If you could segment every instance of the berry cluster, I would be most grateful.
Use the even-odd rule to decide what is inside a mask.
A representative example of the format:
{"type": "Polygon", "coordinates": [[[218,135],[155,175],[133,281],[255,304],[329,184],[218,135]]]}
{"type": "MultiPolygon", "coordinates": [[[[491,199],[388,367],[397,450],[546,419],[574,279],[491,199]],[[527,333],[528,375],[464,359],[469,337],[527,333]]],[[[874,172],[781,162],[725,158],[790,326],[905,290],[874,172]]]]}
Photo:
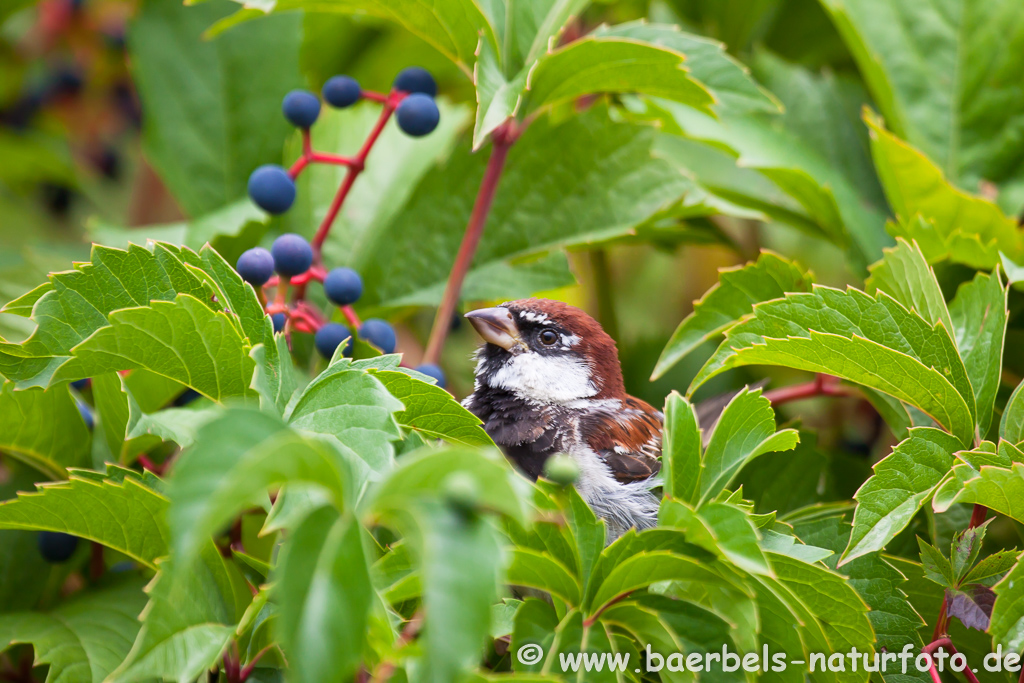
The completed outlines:
{"type": "MultiPolygon", "coordinates": [[[[269,251],[259,247],[248,250],[238,259],[236,267],[241,277],[263,293],[266,310],[273,322],[275,332],[313,333],[316,350],[327,360],[344,344],[343,355],[351,355],[353,346],[351,330],[356,330],[359,338],[386,353],[394,353],[398,335],[389,323],[381,319],[360,320],[352,307],[363,294],[363,283],[357,271],[341,267],[328,270],[322,264],[320,250],[357,176],[364,169],[367,156],[393,113],[402,132],[415,137],[427,135],[437,127],[441,115],[435,101],[437,86],[432,76],[422,68],[409,67],[396,76],[391,93],[386,95],[363,90],[357,81],[347,76],[334,76],[325,83],[321,92],[322,101],[335,108],[348,107],[364,99],[382,103],[381,116],[358,153],[352,158],[313,151],[310,129],[320,116],[321,98],[309,91],[295,90],[285,96],[282,106],[284,116],[303,132],[303,154],[289,169],[271,164],[259,167],[251,174],[248,184],[249,195],[256,204],[269,213],[278,214],[289,211],[296,197],[295,179],[309,164],[320,163],[346,166],[347,173],[312,243],[292,232],[277,237],[269,251]],[[305,300],[306,287],[310,281],[320,282],[329,301],[339,308],[348,325],[331,322],[305,300]],[[288,302],[290,287],[295,294],[288,302]]],[[[443,387],[444,375],[436,365],[421,365],[416,370],[435,378],[443,387]]]]}

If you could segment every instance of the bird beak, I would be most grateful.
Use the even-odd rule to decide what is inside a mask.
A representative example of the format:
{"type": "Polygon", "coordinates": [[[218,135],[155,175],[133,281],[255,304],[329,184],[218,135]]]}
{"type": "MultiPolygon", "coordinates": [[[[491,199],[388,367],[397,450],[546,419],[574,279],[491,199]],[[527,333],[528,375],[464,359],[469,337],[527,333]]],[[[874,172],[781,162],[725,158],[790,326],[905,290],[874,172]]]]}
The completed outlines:
{"type": "Polygon", "coordinates": [[[517,346],[526,347],[519,337],[519,331],[514,319],[511,314],[506,308],[495,307],[493,308],[479,309],[466,313],[465,316],[473,326],[477,332],[485,341],[510,351],[517,346]]]}

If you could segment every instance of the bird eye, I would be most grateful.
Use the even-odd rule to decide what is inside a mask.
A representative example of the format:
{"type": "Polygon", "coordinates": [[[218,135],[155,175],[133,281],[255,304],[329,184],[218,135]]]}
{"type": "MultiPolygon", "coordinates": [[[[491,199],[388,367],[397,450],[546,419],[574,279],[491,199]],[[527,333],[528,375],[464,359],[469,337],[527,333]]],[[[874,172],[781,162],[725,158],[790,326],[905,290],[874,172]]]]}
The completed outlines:
{"type": "Polygon", "coordinates": [[[548,329],[542,330],[539,335],[539,338],[542,344],[549,346],[554,345],[558,340],[558,334],[552,330],[548,329]]]}

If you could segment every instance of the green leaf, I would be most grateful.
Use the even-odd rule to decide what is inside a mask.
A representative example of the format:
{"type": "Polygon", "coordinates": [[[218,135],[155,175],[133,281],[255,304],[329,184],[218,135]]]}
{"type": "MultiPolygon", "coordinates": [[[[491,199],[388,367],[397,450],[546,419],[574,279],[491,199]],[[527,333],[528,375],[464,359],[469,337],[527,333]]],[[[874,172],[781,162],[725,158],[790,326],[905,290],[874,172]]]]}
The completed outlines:
{"type": "MultiPolygon", "coordinates": [[[[373,16],[395,23],[427,43],[457,65],[471,78],[475,53],[480,39],[494,43],[494,30],[474,0],[453,0],[445,2],[432,2],[428,0],[397,0],[383,4],[372,0],[336,0],[326,3],[316,0],[258,0],[254,2],[239,3],[245,7],[221,22],[224,28],[232,27],[268,12],[283,13],[303,10],[373,16]]],[[[220,27],[214,26],[213,33],[219,33],[220,27]]]]}
{"type": "Polygon", "coordinates": [[[641,20],[609,26],[600,26],[592,34],[597,37],[635,40],[662,47],[685,55],[684,68],[690,72],[691,76],[710,91],[715,97],[714,109],[724,108],[733,111],[778,113],[782,107],[772,94],[751,78],[748,68],[728,54],[723,43],[698,35],[683,32],[673,25],[651,23],[641,20]]]}
{"type": "Polygon", "coordinates": [[[664,495],[692,504],[696,502],[701,473],[702,447],[702,439],[697,417],[694,407],[686,398],[674,391],[667,398],[664,413],[664,425],[662,455],[663,478],[664,495]]]}
{"type": "Polygon", "coordinates": [[[102,544],[126,555],[152,568],[156,568],[156,560],[168,554],[169,536],[164,518],[167,508],[167,499],[144,484],[135,474],[119,479],[84,471],[80,473],[73,470],[69,481],[40,485],[36,493],[19,493],[17,499],[0,504],[0,528],[45,530],[67,533],[102,544]],[[95,477],[85,478],[86,473],[95,477]]]}
{"type": "Polygon", "coordinates": [[[339,509],[352,504],[351,497],[359,484],[358,456],[333,440],[304,436],[270,415],[250,409],[233,408],[222,411],[221,416],[200,428],[193,446],[183,452],[177,461],[167,491],[171,504],[168,515],[176,556],[189,561],[208,539],[245,509],[265,503],[269,487],[289,482],[303,482],[324,488],[339,509]]]}
{"type": "Polygon", "coordinates": [[[961,584],[965,585],[990,581],[995,577],[1000,577],[1015,566],[1018,554],[1018,550],[1003,550],[984,558],[974,566],[962,580],[961,584]]]}
{"type": "Polygon", "coordinates": [[[511,468],[504,456],[495,449],[470,449],[462,447],[449,447],[438,450],[427,448],[402,456],[393,472],[376,486],[367,499],[365,509],[369,512],[383,513],[408,510],[439,496],[448,477],[457,472],[467,473],[477,485],[481,505],[500,512],[516,520],[523,526],[526,522],[525,503],[528,497],[529,487],[523,478],[511,468]]]}
{"type": "Polygon", "coordinates": [[[840,561],[840,566],[855,558],[882,548],[907,526],[955,462],[953,454],[962,447],[957,439],[939,430],[931,428],[915,428],[910,430],[910,436],[895,447],[892,453],[874,466],[874,474],[860,488],[855,495],[857,504],[850,541],[840,561]]]}
{"type": "Polygon", "coordinates": [[[1000,423],[1000,437],[1013,445],[1024,442],[1024,381],[1022,381],[1013,392],[1007,402],[1000,423]]]}
{"type": "Polygon", "coordinates": [[[612,600],[636,590],[664,580],[694,581],[716,584],[724,582],[714,571],[692,558],[665,551],[655,551],[638,553],[617,564],[600,584],[589,601],[587,610],[589,614],[596,614],[612,600]]]}
{"type": "Polygon", "coordinates": [[[880,122],[870,115],[865,119],[871,128],[872,152],[887,197],[900,223],[889,225],[890,232],[917,240],[929,262],[947,259],[979,269],[991,269],[1000,263],[1000,253],[1018,262],[1024,255],[1024,238],[1019,231],[1015,220],[1007,216],[992,202],[966,193],[953,186],[934,163],[916,149],[883,128],[880,122]]]}
{"type": "Polygon", "coordinates": [[[952,336],[954,328],[950,313],[935,275],[918,246],[898,238],[896,247],[884,250],[883,259],[869,268],[871,274],[866,283],[868,293],[874,294],[878,291],[884,291],[908,309],[916,312],[927,322],[933,326],[941,322],[944,329],[952,336]]]}
{"type": "Polygon", "coordinates": [[[1008,316],[1008,291],[1004,286],[997,267],[992,276],[979,272],[972,281],[961,285],[949,307],[958,348],[974,390],[978,413],[978,433],[983,436],[987,434],[992,420],[995,400],[1001,378],[1004,340],[1008,316]]]}
{"type": "MultiPolygon", "coordinates": [[[[654,132],[650,127],[612,122],[605,107],[596,107],[559,123],[544,117],[530,125],[512,149],[462,296],[471,301],[482,291],[501,298],[525,297],[538,290],[515,275],[540,254],[562,247],[592,243],[621,236],[665,206],[676,200],[689,185],[681,173],[663,160],[650,158],[654,132]],[[492,282],[501,280],[505,291],[497,291],[492,282]],[[549,153],[554,147],[562,151],[553,158],[549,153]]],[[[484,155],[471,155],[467,144],[456,149],[446,164],[426,174],[407,202],[387,223],[373,227],[373,244],[366,242],[343,262],[359,271],[366,287],[360,306],[434,305],[439,302],[487,165],[484,155]],[[431,240],[424,245],[422,225],[431,224],[431,240]]],[[[549,265],[542,284],[547,288],[552,282],[549,265]]]]}
{"type": "Polygon", "coordinates": [[[501,48],[501,61],[507,74],[515,73],[530,67],[548,50],[552,40],[561,34],[569,20],[587,7],[589,0],[518,0],[508,3],[496,3],[490,12],[491,21],[495,25],[501,48]]]}
{"type": "Polygon", "coordinates": [[[85,465],[89,457],[91,436],[66,385],[53,387],[47,390],[35,389],[16,391],[12,382],[4,382],[0,387],[0,450],[24,462],[53,478],[63,478],[66,474],[66,468],[85,465]]]}
{"type": "Polygon", "coordinates": [[[100,330],[74,349],[74,356],[54,376],[55,381],[128,369],[145,369],[186,385],[215,401],[251,395],[250,384],[255,363],[248,355],[250,347],[238,328],[236,320],[227,313],[213,311],[192,295],[180,294],[173,302],[154,301],[151,306],[116,311],[110,315],[111,325],[100,330]]]}
{"type": "Polygon", "coordinates": [[[212,542],[208,542],[199,558],[191,565],[178,565],[176,558],[163,563],[156,578],[146,589],[150,599],[142,614],[143,624],[128,656],[107,679],[110,683],[130,683],[155,679],[173,680],[183,683],[194,680],[217,661],[230,641],[251,595],[238,569],[224,559],[212,542]]]}
{"type": "Polygon", "coordinates": [[[702,505],[713,499],[730,485],[731,481],[747,462],[765,453],[792,450],[799,441],[798,431],[791,429],[776,432],[775,417],[770,401],[762,395],[760,389],[753,390],[745,389],[735,395],[725,408],[716,424],[704,453],[700,477],[699,500],[702,505]]]}
{"type": "Polygon", "coordinates": [[[245,196],[249,174],[262,163],[279,162],[283,143],[292,128],[280,113],[280,98],[290,90],[302,86],[299,70],[301,17],[296,15],[275,17],[241,26],[213,40],[202,39],[204,29],[230,12],[233,5],[219,0],[188,8],[175,0],[146,0],[129,26],[128,39],[132,58],[133,76],[146,117],[144,141],[146,156],[186,213],[195,217],[213,212],[245,196]],[[252,58],[254,44],[276,57],[269,63],[261,64],[252,58]]]}
{"type": "Polygon", "coordinates": [[[570,607],[579,606],[581,597],[579,581],[561,564],[549,555],[524,548],[517,548],[510,552],[510,563],[506,572],[506,579],[511,584],[543,590],[566,601],[570,607]]]}
{"type": "Polygon", "coordinates": [[[1016,566],[999,582],[993,588],[997,596],[992,612],[989,632],[992,636],[994,644],[1003,646],[1006,651],[1019,652],[1024,646],[1024,562],[1019,557],[1016,566]]]}
{"type": "Polygon", "coordinates": [[[936,512],[943,512],[955,503],[980,504],[1024,524],[1024,464],[1014,463],[1011,468],[982,466],[978,472],[964,465],[956,466],[950,484],[959,482],[959,490],[954,493],[944,488],[942,497],[937,494],[933,506],[936,512]]]}
{"type": "Polygon", "coordinates": [[[0,626],[0,652],[15,643],[30,643],[35,653],[35,665],[49,665],[47,683],[69,683],[77,681],[99,683],[118,666],[130,650],[140,626],[137,617],[146,603],[142,578],[132,577],[103,587],[82,592],[49,612],[17,612],[5,614],[0,626]]]}
{"type": "Polygon", "coordinates": [[[180,292],[205,299],[207,291],[199,277],[187,268],[170,245],[154,244],[151,250],[133,245],[126,251],[93,245],[90,263],[77,265],[75,269],[49,275],[50,287],[33,306],[33,318],[38,327],[29,339],[19,345],[0,344],[0,351],[5,351],[19,359],[16,365],[0,364],[4,375],[19,383],[19,387],[49,384],[55,371],[71,357],[71,350],[99,329],[108,325],[107,315],[116,310],[149,305],[153,300],[170,301],[180,292]]]}
{"type": "Polygon", "coordinates": [[[910,5],[874,0],[853,3],[846,0],[824,0],[821,5],[829,12],[892,130],[934,159],[948,177],[964,188],[975,188],[982,179],[999,184],[1017,185],[1022,153],[1016,133],[1020,126],[1024,96],[1019,87],[1022,62],[1019,52],[1003,48],[1024,38],[1024,16],[1019,2],[1004,0],[978,5],[960,0],[950,3],[928,0],[910,5]]]}
{"type": "Polygon", "coordinates": [[[422,638],[424,645],[423,680],[438,683],[448,683],[459,678],[461,673],[479,667],[481,647],[490,633],[491,607],[498,599],[501,571],[504,560],[495,529],[480,517],[467,517],[447,506],[430,506],[423,524],[423,553],[422,557],[423,609],[427,617],[422,638]]]}
{"type": "Polygon", "coordinates": [[[659,512],[659,525],[683,529],[687,541],[729,561],[742,570],[754,574],[770,574],[771,570],[760,547],[757,531],[746,512],[730,504],[712,502],[702,506],[696,511],[681,503],[674,501],[664,501],[659,512]]]}
{"type": "Polygon", "coordinates": [[[277,633],[290,665],[290,674],[300,681],[350,681],[361,663],[373,590],[362,543],[362,529],[354,517],[340,516],[334,508],[326,507],[315,511],[305,518],[285,545],[275,578],[273,597],[280,614],[277,633]]]}
{"type": "Polygon", "coordinates": [[[987,525],[971,527],[953,534],[950,557],[952,566],[952,572],[958,585],[964,585],[963,579],[967,572],[975,563],[981,552],[987,525]]]}
{"type": "Polygon", "coordinates": [[[930,580],[944,587],[955,587],[958,581],[949,560],[935,547],[918,538],[922,566],[925,574],[930,580]]]}
{"type": "Polygon", "coordinates": [[[755,303],[783,297],[788,292],[810,292],[811,278],[792,263],[766,250],[760,254],[756,262],[721,270],[718,281],[694,306],[693,312],[682,321],[663,351],[652,374],[652,380],[658,379],[683,358],[710,338],[724,331],[752,312],[755,303]]]}
{"type": "Polygon", "coordinates": [[[953,341],[944,329],[931,325],[883,292],[873,297],[854,289],[843,291],[817,286],[812,293],[787,295],[785,299],[755,305],[755,315],[729,331],[723,343],[693,381],[690,393],[709,379],[729,368],[745,365],[769,364],[831,374],[874,388],[920,408],[957,436],[964,445],[972,442],[975,430],[975,407],[973,390],[953,341]]]}
{"type": "Polygon", "coordinates": [[[683,103],[707,112],[714,100],[711,94],[699,83],[690,77],[684,65],[684,55],[670,49],[625,38],[588,36],[556,50],[540,59],[530,73],[529,79],[528,112],[569,101],[586,94],[612,92],[639,92],[683,103]]]}
{"type": "Polygon", "coordinates": [[[373,375],[361,370],[351,369],[347,359],[341,359],[305,388],[297,399],[288,418],[289,424],[297,429],[333,437],[367,463],[369,467],[378,472],[388,471],[393,461],[394,448],[391,442],[402,437],[394,415],[403,408],[402,403],[391,395],[381,381],[373,375]]]}
{"type": "Polygon", "coordinates": [[[425,437],[442,439],[451,443],[469,446],[494,446],[493,442],[481,426],[481,420],[460,405],[450,393],[437,386],[413,377],[406,373],[394,371],[372,371],[372,375],[381,381],[390,394],[403,403],[405,409],[394,414],[398,424],[407,429],[418,432],[425,437]]]}

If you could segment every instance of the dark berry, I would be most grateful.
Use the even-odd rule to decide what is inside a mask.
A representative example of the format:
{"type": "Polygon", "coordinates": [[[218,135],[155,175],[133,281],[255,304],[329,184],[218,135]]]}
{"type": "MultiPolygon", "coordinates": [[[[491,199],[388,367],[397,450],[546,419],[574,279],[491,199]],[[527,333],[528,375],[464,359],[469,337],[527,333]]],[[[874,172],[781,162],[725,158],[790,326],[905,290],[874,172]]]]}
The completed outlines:
{"type": "Polygon", "coordinates": [[[381,319],[369,319],[364,322],[359,330],[359,336],[364,340],[374,345],[386,354],[394,353],[397,343],[397,339],[395,331],[390,324],[381,319]]]}
{"type": "Polygon", "coordinates": [[[341,267],[330,270],[323,283],[325,293],[329,300],[339,306],[349,305],[357,302],[363,291],[363,283],[357,272],[349,268],[341,267]]]}
{"type": "Polygon", "coordinates": [[[175,407],[183,407],[200,398],[201,396],[198,392],[191,388],[188,388],[175,398],[171,404],[175,407]]]}
{"type": "Polygon", "coordinates": [[[268,164],[259,167],[251,174],[248,183],[248,192],[253,201],[268,213],[277,214],[283,213],[291,207],[295,199],[296,193],[295,183],[282,166],[268,164]]]}
{"type": "Polygon", "coordinates": [[[361,88],[358,82],[353,78],[346,76],[334,76],[326,81],[322,89],[322,96],[332,107],[343,108],[353,105],[361,98],[362,94],[361,88]]]}
{"type": "Polygon", "coordinates": [[[280,312],[274,314],[271,316],[274,332],[279,333],[283,331],[287,321],[286,313],[280,312]]]}
{"type": "Polygon", "coordinates": [[[439,366],[432,364],[423,364],[416,367],[415,370],[421,373],[437,380],[437,386],[444,388],[446,383],[444,373],[439,366]]]}
{"type": "Polygon", "coordinates": [[[437,92],[437,86],[435,80],[429,72],[420,67],[408,67],[400,72],[394,81],[393,85],[394,89],[412,94],[413,93],[421,93],[427,95],[432,98],[436,96],[437,92]]]}
{"type": "Polygon", "coordinates": [[[549,457],[544,466],[544,476],[551,481],[562,486],[567,486],[573,484],[578,479],[580,471],[576,462],[566,455],[557,454],[549,457]]]}
{"type": "Polygon", "coordinates": [[[87,427],[91,432],[95,425],[94,417],[91,408],[86,404],[82,402],[78,402],[78,409],[87,427]]]}
{"type": "Polygon", "coordinates": [[[293,90],[286,95],[282,104],[282,110],[286,118],[294,125],[300,128],[307,129],[312,126],[318,118],[321,106],[319,98],[314,94],[305,90],[293,90]]]}
{"type": "Polygon", "coordinates": [[[78,537],[60,532],[41,531],[38,538],[38,545],[40,553],[45,560],[50,563],[64,563],[74,554],[79,541],[78,537]]]}
{"type": "Polygon", "coordinates": [[[242,279],[256,287],[264,285],[271,277],[274,271],[274,258],[268,250],[260,247],[255,247],[244,252],[237,261],[236,268],[242,279]]]}
{"type": "Polygon", "coordinates": [[[437,106],[432,97],[421,93],[414,93],[403,99],[396,109],[396,116],[399,127],[407,134],[414,137],[424,136],[432,132],[438,125],[440,114],[437,106]]]}
{"type": "Polygon", "coordinates": [[[291,277],[305,273],[311,266],[313,259],[313,252],[310,243],[299,235],[292,233],[287,233],[277,238],[272,245],[271,252],[273,257],[275,270],[282,276],[291,277]]]}
{"type": "Polygon", "coordinates": [[[80,392],[84,390],[89,386],[90,380],[89,378],[82,379],[71,382],[71,386],[75,389],[80,392]]]}
{"type": "MultiPolygon", "coordinates": [[[[351,338],[350,330],[344,325],[337,323],[327,323],[320,328],[316,333],[314,339],[315,346],[317,350],[325,359],[329,360],[333,357],[338,346],[344,341],[351,338]]],[[[343,352],[346,355],[350,355],[352,347],[351,339],[343,352]]]]}

